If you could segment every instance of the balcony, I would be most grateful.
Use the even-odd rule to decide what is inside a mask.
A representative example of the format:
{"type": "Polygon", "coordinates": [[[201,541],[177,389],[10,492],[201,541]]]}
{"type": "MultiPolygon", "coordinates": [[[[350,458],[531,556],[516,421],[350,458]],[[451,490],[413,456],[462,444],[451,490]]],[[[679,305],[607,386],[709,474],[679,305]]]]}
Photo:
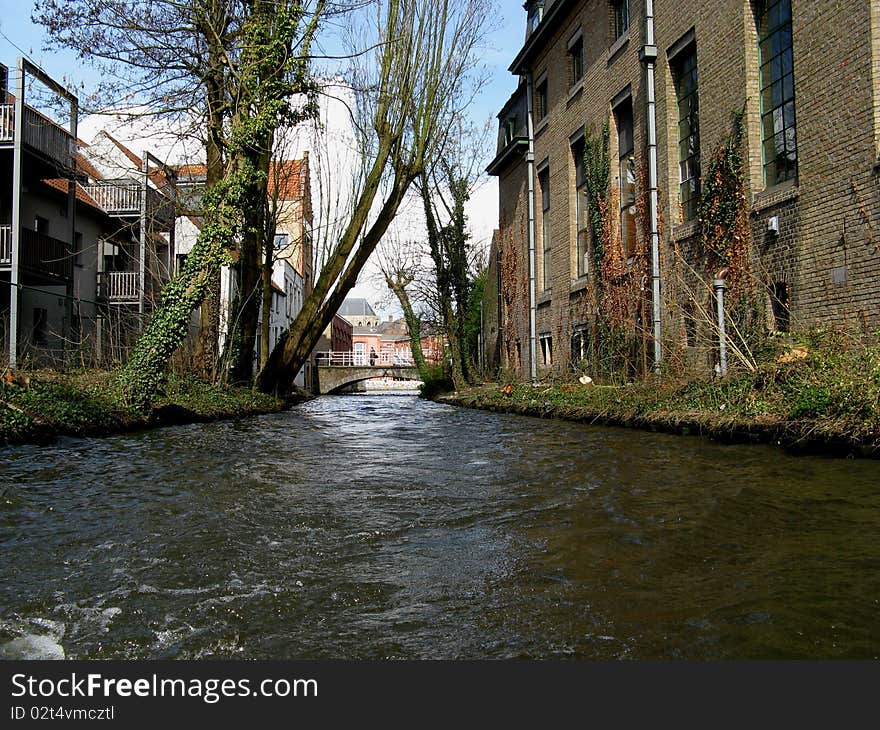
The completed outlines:
{"type": "MultiPolygon", "coordinates": [[[[105,212],[112,216],[126,218],[138,217],[141,213],[143,196],[143,186],[138,180],[125,179],[101,181],[83,186],[85,190],[105,212]]],[[[168,226],[174,224],[174,208],[172,202],[161,193],[153,188],[147,188],[147,201],[146,214],[154,222],[168,226]]]]}
{"type": "MultiPolygon", "coordinates": [[[[21,252],[19,258],[20,270],[69,281],[73,275],[72,257],[69,244],[65,242],[23,227],[21,234],[21,252]]],[[[0,225],[0,268],[8,270],[12,264],[12,226],[8,224],[0,225]]]]}
{"type": "Polygon", "coordinates": [[[98,274],[98,293],[99,297],[111,303],[118,304],[138,303],[140,294],[139,279],[139,272],[103,272],[98,274]]]}
{"type": "MultiPolygon", "coordinates": [[[[69,131],[58,125],[29,106],[24,105],[23,144],[54,162],[70,168],[74,141],[69,131]]],[[[0,104],[0,146],[12,146],[15,136],[15,104],[0,104]]]]}

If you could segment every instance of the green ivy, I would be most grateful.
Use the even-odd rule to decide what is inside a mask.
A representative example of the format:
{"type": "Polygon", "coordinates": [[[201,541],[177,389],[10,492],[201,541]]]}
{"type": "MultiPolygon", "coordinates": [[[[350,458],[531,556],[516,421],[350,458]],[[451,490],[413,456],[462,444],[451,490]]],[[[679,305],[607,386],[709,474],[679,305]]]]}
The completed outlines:
{"type": "Polygon", "coordinates": [[[604,217],[607,213],[607,205],[610,182],[610,162],[609,149],[610,131],[607,121],[599,134],[585,127],[584,146],[584,167],[585,181],[589,202],[590,227],[593,245],[594,269],[598,278],[597,281],[601,282],[601,270],[605,255],[605,244],[603,235],[604,217]]]}

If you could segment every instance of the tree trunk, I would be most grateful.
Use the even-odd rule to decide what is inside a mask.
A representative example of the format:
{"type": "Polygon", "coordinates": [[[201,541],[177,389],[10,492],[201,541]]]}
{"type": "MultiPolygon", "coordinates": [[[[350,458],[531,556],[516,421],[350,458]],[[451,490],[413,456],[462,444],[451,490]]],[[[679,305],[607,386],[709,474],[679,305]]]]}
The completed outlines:
{"type": "Polygon", "coordinates": [[[270,345],[269,347],[271,313],[273,292],[272,281],[273,248],[268,237],[264,243],[264,259],[262,269],[262,312],[259,366],[261,370],[268,361],[270,354],[270,345]]]}
{"type": "Polygon", "coordinates": [[[414,313],[408,292],[403,284],[386,275],[386,282],[390,290],[394,293],[402,307],[409,334],[413,361],[424,381],[428,375],[428,368],[421,345],[421,321],[414,313]]]}
{"type": "Polygon", "coordinates": [[[360,235],[377,191],[387,156],[380,153],[370,172],[365,189],[339,244],[324,266],[312,292],[305,300],[302,309],[287,334],[273,351],[257,379],[256,385],[262,392],[283,394],[289,391],[297,374],[308,359],[318,340],[342,304],[349,291],[356,285],[358,275],[390,225],[411,182],[411,177],[397,175],[390,193],[375,221],[364,236],[360,235]],[[352,260],[348,260],[360,238],[360,242],[352,260]]]}
{"type": "MultiPolygon", "coordinates": [[[[224,170],[223,150],[224,146],[222,137],[226,103],[224,99],[225,77],[224,55],[221,33],[215,31],[222,30],[224,13],[218,13],[219,8],[214,7],[213,21],[206,21],[206,27],[200,30],[208,45],[208,57],[205,76],[207,136],[205,141],[206,159],[206,190],[210,190],[223,178],[224,170]]],[[[200,306],[200,324],[193,354],[192,365],[194,372],[207,380],[216,381],[219,358],[220,272],[209,284],[206,295],[200,306]]]]}

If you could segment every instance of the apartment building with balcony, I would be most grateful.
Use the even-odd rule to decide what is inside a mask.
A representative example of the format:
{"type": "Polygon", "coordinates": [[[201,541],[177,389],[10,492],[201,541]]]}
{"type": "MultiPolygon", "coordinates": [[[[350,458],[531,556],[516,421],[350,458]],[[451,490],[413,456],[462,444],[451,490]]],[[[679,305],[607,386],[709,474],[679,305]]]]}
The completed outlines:
{"type": "Polygon", "coordinates": [[[74,292],[92,293],[81,275],[76,277],[74,264],[78,244],[77,212],[90,202],[77,188],[75,176],[77,99],[26,59],[21,59],[11,74],[7,67],[0,65],[0,167],[0,328],[3,336],[2,345],[7,362],[14,367],[22,356],[29,357],[41,349],[59,355],[65,350],[74,315],[74,292]],[[30,103],[31,95],[38,106],[47,94],[62,102],[68,121],[66,128],[30,103]]]}
{"type": "Polygon", "coordinates": [[[589,294],[599,283],[604,245],[610,242],[623,253],[617,277],[632,280],[631,331],[640,333],[641,371],[653,369],[657,341],[661,359],[679,353],[710,368],[715,354],[701,333],[695,306],[711,310],[713,272],[705,269],[705,224],[699,217],[712,158],[732,137],[735,115],[742,113],[742,170],[748,274],[758,290],[759,308],[768,329],[780,331],[835,325],[870,332],[880,327],[880,275],[876,266],[880,233],[880,10],[873,0],[653,0],[531,0],[525,3],[525,42],[510,66],[514,93],[499,114],[497,154],[487,171],[499,178],[499,228],[494,259],[499,287],[484,300],[484,311],[496,308],[502,365],[527,376],[568,369],[596,350],[598,313],[589,294]],[[584,147],[608,129],[608,241],[594,241],[584,147]]]}
{"type": "Polygon", "coordinates": [[[12,74],[0,65],[0,91],[5,103],[0,106],[0,325],[7,362],[57,366],[107,364],[120,360],[148,317],[169,274],[173,258],[174,182],[163,164],[148,153],[139,158],[104,132],[90,145],[77,139],[77,99],[26,59],[21,59],[12,74]],[[49,117],[58,109],[60,100],[66,127],[49,117]],[[57,103],[45,103],[48,95],[57,103]]]}

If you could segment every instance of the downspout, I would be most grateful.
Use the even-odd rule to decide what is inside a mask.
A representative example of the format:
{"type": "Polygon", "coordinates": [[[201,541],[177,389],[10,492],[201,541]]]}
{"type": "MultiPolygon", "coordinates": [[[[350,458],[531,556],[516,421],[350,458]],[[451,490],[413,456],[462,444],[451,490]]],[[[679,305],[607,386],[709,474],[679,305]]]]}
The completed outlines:
{"type": "Polygon", "coordinates": [[[25,63],[23,58],[18,59],[18,74],[14,112],[13,165],[11,228],[10,316],[9,321],[9,339],[8,366],[14,369],[17,365],[19,317],[20,287],[20,276],[22,216],[21,202],[22,196],[22,151],[24,127],[25,63]]]}
{"type": "Polygon", "coordinates": [[[537,346],[536,323],[536,248],[535,171],[534,130],[533,107],[533,75],[530,70],[527,75],[527,122],[528,150],[526,158],[527,165],[528,209],[529,281],[529,343],[530,379],[533,384],[537,382],[537,360],[536,356],[537,346]]]}
{"type": "Polygon", "coordinates": [[[724,293],[727,287],[726,283],[729,273],[729,268],[725,267],[717,273],[713,282],[713,288],[716,296],[717,318],[717,322],[719,337],[719,362],[718,373],[722,378],[727,376],[728,372],[727,349],[727,341],[725,315],[724,293]]]}
{"type": "Polygon", "coordinates": [[[657,144],[655,83],[655,68],[658,54],[654,36],[654,17],[653,0],[645,0],[645,44],[640,51],[639,56],[646,69],[647,133],[649,204],[652,281],[654,368],[656,373],[660,374],[662,359],[661,326],[661,298],[659,225],[657,144]]]}

